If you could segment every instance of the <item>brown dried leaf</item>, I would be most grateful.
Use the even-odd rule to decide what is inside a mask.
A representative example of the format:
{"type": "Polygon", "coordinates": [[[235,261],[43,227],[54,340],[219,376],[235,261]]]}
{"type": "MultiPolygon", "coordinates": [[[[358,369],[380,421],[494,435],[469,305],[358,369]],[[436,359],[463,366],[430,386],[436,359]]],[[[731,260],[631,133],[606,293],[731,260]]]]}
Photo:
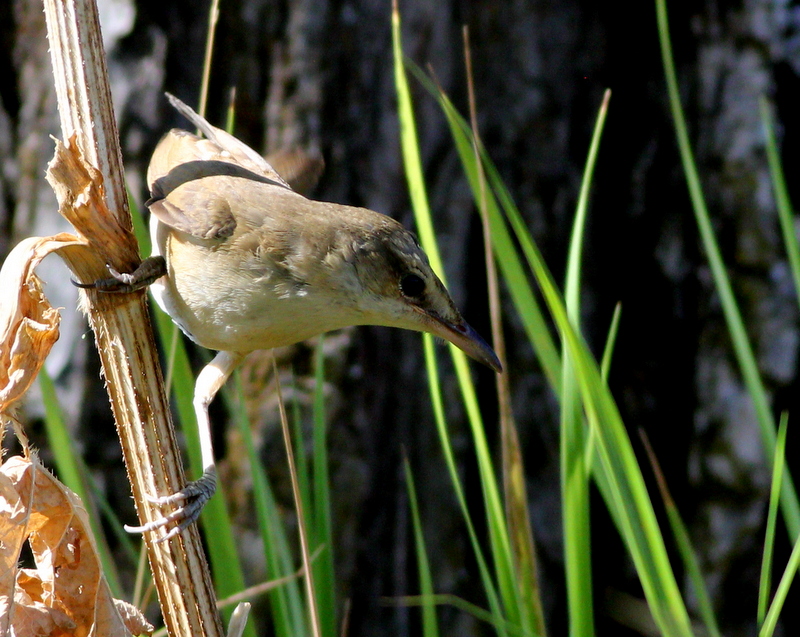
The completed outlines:
{"type": "Polygon", "coordinates": [[[130,635],[111,595],[102,572],[94,541],[89,528],[87,514],[77,497],[35,460],[13,456],[0,469],[0,634],[5,634],[10,627],[18,637],[38,635],[83,635],[126,636],[130,635]],[[27,539],[36,565],[36,569],[17,569],[18,553],[27,539]]]}
{"type": "Polygon", "coordinates": [[[55,156],[48,165],[46,178],[55,192],[59,205],[59,211],[74,227],[80,236],[91,240],[92,245],[100,254],[104,263],[113,263],[122,271],[133,271],[140,261],[135,240],[130,229],[122,226],[117,216],[108,209],[102,175],[83,155],[77,142],[77,133],[64,143],[56,139],[55,156]]]}
{"type": "Polygon", "coordinates": [[[42,601],[44,589],[43,583],[37,571],[30,569],[21,569],[17,575],[17,588],[14,595],[15,610],[13,626],[15,637],[49,635],[73,635],[77,627],[67,614],[58,608],[49,607],[42,601]]]}
{"type": "Polygon", "coordinates": [[[26,536],[25,523],[27,519],[27,508],[26,503],[22,501],[13,483],[4,473],[0,470],[0,635],[8,634],[10,612],[14,601],[15,581],[18,557],[26,536]]]}
{"type": "Polygon", "coordinates": [[[24,240],[13,249],[0,270],[0,288],[5,296],[0,307],[0,413],[5,411],[22,396],[35,378],[54,342],[58,339],[60,318],[57,310],[51,307],[42,291],[41,282],[33,271],[40,261],[51,252],[67,247],[82,244],[77,238],[67,233],[62,233],[56,236],[44,238],[34,237],[24,240]]]}
{"type": "Polygon", "coordinates": [[[139,609],[133,605],[123,600],[113,599],[116,608],[127,628],[132,634],[137,635],[145,634],[150,635],[154,630],[154,626],[148,622],[139,609]]]}

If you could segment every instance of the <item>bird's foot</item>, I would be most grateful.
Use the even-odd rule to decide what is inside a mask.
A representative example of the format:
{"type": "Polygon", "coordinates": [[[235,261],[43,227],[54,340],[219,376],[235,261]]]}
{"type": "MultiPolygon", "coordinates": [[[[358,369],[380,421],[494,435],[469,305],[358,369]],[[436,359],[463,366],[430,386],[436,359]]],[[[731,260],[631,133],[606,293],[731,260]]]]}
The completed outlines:
{"type": "Polygon", "coordinates": [[[107,264],[107,268],[112,277],[85,284],[72,280],[73,284],[77,287],[85,289],[95,289],[102,292],[113,293],[130,293],[147,287],[161,277],[167,274],[166,263],[163,256],[151,256],[143,260],[133,273],[120,273],[107,264]]]}
{"type": "Polygon", "coordinates": [[[163,542],[173,537],[197,520],[204,506],[216,491],[216,470],[212,467],[204,471],[201,479],[189,483],[180,491],[172,495],[159,497],[145,496],[149,502],[159,507],[176,504],[178,508],[168,514],[137,527],[125,525],[125,530],[130,533],[143,533],[168,526],[173,526],[166,535],[158,539],[157,542],[163,542]]]}

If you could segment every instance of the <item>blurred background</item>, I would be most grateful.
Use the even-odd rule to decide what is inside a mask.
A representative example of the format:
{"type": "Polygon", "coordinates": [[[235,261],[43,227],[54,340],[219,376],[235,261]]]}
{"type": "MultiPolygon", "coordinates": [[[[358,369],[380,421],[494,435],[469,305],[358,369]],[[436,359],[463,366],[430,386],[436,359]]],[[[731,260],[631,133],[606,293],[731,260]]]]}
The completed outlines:
{"type": "MultiPolygon", "coordinates": [[[[583,326],[596,355],[600,353],[615,304],[622,303],[622,320],[609,381],[636,446],[638,428],[647,432],[691,533],[726,635],[755,635],[755,604],[770,472],[696,229],[675,143],[651,2],[599,4],[582,0],[400,0],[405,53],[433,74],[464,115],[467,109],[461,26],[470,27],[479,132],[558,281],[563,279],[566,248],[590,137],[604,89],[613,90],[591,201],[585,258],[583,326]]],[[[759,96],[772,100],[790,192],[796,202],[800,50],[800,6],[794,1],[669,3],[671,29],[683,101],[710,211],[775,411],[798,412],[798,306],[778,228],[758,110],[759,96]]],[[[349,636],[419,635],[419,612],[385,599],[419,592],[402,458],[406,453],[415,472],[436,590],[486,605],[433,425],[419,335],[381,328],[358,328],[326,338],[327,398],[336,562],[340,601],[349,600],[349,636]]],[[[222,0],[206,118],[221,127],[235,89],[236,136],[263,153],[296,146],[323,155],[327,167],[312,198],[369,207],[413,226],[400,152],[392,67],[389,0],[222,0]]],[[[197,106],[208,21],[209,0],[98,0],[129,188],[140,206],[146,199],[144,173],[153,147],[169,128],[187,126],[164,100],[165,90],[197,106]]],[[[65,228],[43,174],[59,130],[42,6],[40,0],[4,0],[0,13],[0,259],[25,236],[52,234],[65,228]]],[[[522,442],[544,602],[552,635],[566,634],[559,489],[558,408],[509,303],[504,321],[515,413],[522,442]]],[[[52,305],[63,307],[62,334],[48,361],[77,443],[105,494],[127,523],[135,515],[90,330],[76,310],[77,294],[61,261],[51,256],[40,269],[52,305]]],[[[469,323],[489,336],[481,224],[444,119],[433,99],[412,80],[425,174],[451,292],[469,323]]],[[[599,497],[592,507],[599,634],[638,634],[617,624],[619,593],[642,597],[633,568],[599,497]]],[[[287,511],[293,510],[268,359],[256,353],[242,375],[265,466],[287,511]]],[[[224,426],[229,414],[215,404],[216,449],[253,583],[263,576],[237,437],[224,426]]],[[[457,400],[448,416],[467,493],[480,509],[481,495],[471,442],[457,400]]],[[[299,400],[311,401],[313,343],[279,352],[283,371],[293,371],[299,400]]],[[[447,606],[440,613],[443,635],[489,635],[489,627],[447,606]]],[[[493,373],[474,366],[491,442],[497,443],[493,373]]],[[[33,391],[21,416],[47,463],[40,402],[33,391]]],[[[441,355],[445,392],[457,393],[448,356],[441,355]]],[[[800,623],[789,600],[781,629],[791,635],[800,623]]],[[[783,526],[779,527],[777,564],[782,564],[791,550],[783,526]]],[[[790,421],[788,458],[791,467],[797,445],[790,421]]]]}

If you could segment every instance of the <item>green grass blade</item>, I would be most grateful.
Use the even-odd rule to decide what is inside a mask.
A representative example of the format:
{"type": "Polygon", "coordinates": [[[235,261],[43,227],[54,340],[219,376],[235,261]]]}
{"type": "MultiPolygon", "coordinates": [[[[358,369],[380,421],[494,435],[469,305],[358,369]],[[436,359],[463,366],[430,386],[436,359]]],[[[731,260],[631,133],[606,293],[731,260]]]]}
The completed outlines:
{"type": "Polygon", "coordinates": [[[316,521],[313,507],[314,499],[312,494],[313,486],[311,467],[306,449],[306,441],[304,436],[302,412],[296,384],[296,378],[293,373],[291,377],[292,393],[292,399],[291,403],[294,440],[295,458],[300,496],[305,508],[309,513],[309,523],[312,528],[312,552],[315,553],[321,549],[316,538],[316,521]]]}
{"type": "MultiPolygon", "coordinates": [[[[503,607],[509,622],[520,625],[527,615],[521,612],[521,601],[516,579],[504,512],[475,393],[465,355],[454,347],[450,346],[456,372],[473,438],[477,457],[486,512],[486,518],[498,589],[503,600],[503,607]]],[[[394,64],[404,164],[421,245],[427,253],[433,270],[444,280],[441,260],[436,243],[423,178],[410,93],[405,75],[400,37],[400,18],[395,6],[392,15],[394,64]]]]}
{"type": "Polygon", "coordinates": [[[283,437],[290,477],[297,521],[299,543],[302,562],[305,573],[304,581],[311,633],[313,637],[322,637],[323,633],[321,628],[320,607],[317,598],[317,586],[315,582],[315,570],[312,563],[310,547],[310,528],[306,520],[305,504],[302,500],[298,482],[297,468],[294,459],[292,436],[285,408],[276,358],[273,351],[272,355],[273,371],[276,381],[275,385],[281,424],[281,432],[283,437]]]}
{"type": "MultiPolygon", "coordinates": [[[[613,400],[592,357],[579,335],[573,330],[556,287],[517,209],[485,151],[481,149],[487,175],[493,191],[540,286],[562,338],[567,340],[574,364],[589,422],[597,442],[596,478],[635,564],[655,620],[665,635],[691,636],[690,622],[671,568],[651,503],[628,436],[613,400]]],[[[459,133],[457,129],[462,126],[452,126],[455,138],[459,133]]]]}
{"type": "MultiPolygon", "coordinates": [[[[607,336],[600,367],[600,373],[603,382],[607,384],[608,380],[613,352],[618,332],[621,315],[621,304],[618,303],[615,308],[607,336]]],[[[588,467],[592,467],[598,460],[595,456],[595,431],[589,427],[586,445],[586,462],[588,467]]],[[[602,469],[592,472],[596,480],[603,477],[602,469]]],[[[608,494],[609,491],[608,484],[604,483],[599,485],[600,489],[608,494]]]]}
{"type": "Polygon", "coordinates": [[[778,147],[768,101],[763,96],[760,100],[760,112],[766,140],[766,152],[780,224],[786,250],[788,256],[798,300],[800,303],[800,250],[794,224],[794,214],[780,159],[778,147]]]}
{"type": "Polygon", "coordinates": [[[761,629],[759,633],[759,637],[773,637],[779,617],[800,564],[800,537],[794,545],[789,561],[777,588],[771,605],[761,629]]]}
{"type": "MultiPolygon", "coordinates": [[[[73,437],[67,429],[66,423],[59,403],[54,384],[45,366],[42,366],[38,376],[39,385],[45,410],[44,424],[59,479],[77,495],[86,505],[89,512],[91,502],[80,461],[72,443],[73,437]]],[[[92,519],[93,532],[98,531],[94,526],[97,520],[92,519]]]]}
{"type": "Polygon", "coordinates": [[[589,424],[594,431],[598,460],[595,466],[602,474],[598,479],[603,494],[630,552],[655,621],[665,635],[691,636],[690,622],[671,568],[658,524],[630,440],[613,399],[590,352],[580,336],[573,328],[557,289],[537,248],[529,238],[523,241],[523,246],[563,340],[568,344],[570,355],[573,359],[589,424]]]}
{"type": "Polygon", "coordinates": [[[688,616],[672,572],[659,528],[629,439],[615,404],[595,362],[579,335],[573,329],[557,289],[513,202],[498,177],[496,171],[487,157],[486,169],[492,185],[540,287],[552,315],[573,359],[587,415],[597,445],[597,461],[593,464],[598,484],[632,557],[655,620],[666,635],[691,635],[688,616]]]}
{"type": "MultiPolygon", "coordinates": [[[[495,621],[494,616],[487,610],[475,604],[469,602],[455,595],[443,594],[436,594],[428,601],[421,596],[404,596],[396,599],[397,603],[410,606],[417,605],[421,605],[429,601],[438,606],[450,606],[486,623],[493,625],[495,621]]],[[[524,632],[517,626],[506,623],[505,627],[510,637],[529,637],[529,634],[524,632]]]]}
{"type": "MultiPolygon", "coordinates": [[[[269,484],[260,458],[254,444],[249,420],[245,410],[240,373],[234,375],[236,398],[234,411],[239,430],[246,448],[251,471],[256,518],[265,553],[267,568],[267,578],[273,580],[292,574],[295,569],[289,541],[280,512],[269,484]]],[[[269,592],[273,622],[272,626],[277,637],[291,637],[308,634],[306,618],[299,581],[294,580],[269,592]]]]}
{"type": "Polygon", "coordinates": [[[779,428],[775,454],[773,462],[773,471],[763,552],[762,565],[759,582],[759,591],[757,611],[757,620],[759,625],[764,622],[772,584],[773,553],[780,491],[780,485],[785,462],[785,451],[788,420],[788,415],[784,412],[781,417],[779,428]]]}
{"type": "MultiPolygon", "coordinates": [[[[587,443],[578,384],[566,342],[562,344],[561,452],[562,517],[564,532],[565,565],[570,626],[570,634],[576,637],[594,635],[594,612],[592,578],[589,482],[589,470],[586,453],[587,443]]],[[[580,314],[580,278],[584,229],[587,217],[589,192],[610,96],[607,90],[599,112],[585,167],[572,233],[566,271],[565,300],[567,313],[575,328],[579,330],[580,314]]]]}
{"type": "MultiPolygon", "coordinates": [[[[506,635],[506,619],[503,614],[497,589],[491,576],[487,562],[477,537],[460,480],[444,416],[444,409],[433,341],[430,335],[424,334],[423,338],[430,393],[437,429],[448,469],[466,525],[492,615],[494,625],[499,635],[506,635]]],[[[401,66],[402,58],[399,43],[399,17],[392,22],[395,35],[395,70],[398,87],[400,116],[401,120],[401,137],[407,161],[407,173],[409,180],[409,188],[418,193],[411,198],[420,202],[424,210],[428,209],[419,161],[418,149],[407,83],[401,66]]],[[[428,212],[426,224],[422,217],[423,224],[431,228],[427,236],[431,243],[430,249],[422,243],[432,260],[432,267],[441,274],[441,263],[433,236],[432,226],[428,212]]],[[[414,208],[417,216],[418,209],[414,208]]]]}
{"type": "Polygon", "coordinates": [[[404,457],[404,470],[411,511],[417,561],[420,582],[422,613],[423,637],[438,637],[439,634],[435,603],[433,601],[433,583],[421,522],[413,476],[408,459],[404,457]]]}
{"type": "Polygon", "coordinates": [[[650,445],[648,438],[642,432],[642,437],[664,504],[670,526],[686,572],[694,590],[700,615],[704,623],[707,634],[711,637],[722,637],[716,618],[713,607],[689,533],[682,519],[669,490],[659,463],[650,445]]]}
{"type": "MultiPolygon", "coordinates": [[[[800,303],[800,251],[794,225],[794,214],[781,164],[768,101],[762,97],[760,101],[761,116],[766,138],[766,149],[776,204],[786,251],[788,256],[798,300],[800,303]]],[[[771,584],[774,539],[777,515],[777,497],[785,464],[785,441],[788,417],[783,413],[780,423],[774,458],[774,467],[772,484],[759,589],[758,610],[757,618],[760,624],[764,620],[764,635],[771,635],[774,630],[778,612],[765,621],[765,615],[771,584]]],[[[791,577],[786,575],[790,572],[792,559],[781,584],[785,581],[791,582],[796,568],[796,563],[791,577]]]]}
{"type": "Polygon", "coordinates": [[[565,290],[565,300],[568,314],[575,325],[579,324],[580,308],[580,275],[582,264],[583,241],[586,219],[588,214],[589,196],[595,167],[611,94],[610,90],[606,90],[598,114],[583,174],[569,250],[565,290]]]}
{"type": "MultiPolygon", "coordinates": [[[[474,159],[474,149],[469,125],[461,116],[447,96],[412,62],[406,61],[408,67],[417,79],[438,102],[447,120],[460,158],[476,201],[485,201],[495,259],[506,283],[506,287],[521,319],[524,330],[535,351],[544,373],[556,393],[560,395],[561,375],[561,363],[558,349],[550,332],[550,327],[543,314],[505,221],[498,206],[497,200],[491,190],[482,191],[478,169],[474,159]]],[[[495,192],[499,177],[496,171],[484,161],[490,183],[495,192]]],[[[485,161],[485,152],[478,140],[478,148],[481,156],[485,161]]]]}
{"type": "Polygon", "coordinates": [[[450,349],[470,427],[477,457],[492,555],[498,587],[503,600],[506,619],[512,624],[519,625],[528,632],[534,632],[531,613],[525,608],[518,585],[504,509],[489,447],[485,432],[474,386],[472,382],[466,357],[461,351],[455,352],[450,349]]]}
{"type": "Polygon", "coordinates": [[[236,91],[234,86],[230,91],[229,98],[228,107],[226,111],[226,118],[224,130],[233,136],[236,120],[236,103],[235,105],[236,91]]]}
{"type": "Polygon", "coordinates": [[[142,545],[141,538],[131,535],[124,530],[122,521],[117,514],[116,510],[109,504],[103,492],[81,458],[79,458],[83,472],[86,477],[88,488],[93,495],[93,500],[96,504],[102,517],[106,520],[111,533],[116,539],[122,552],[132,566],[137,564],[142,545]]]}
{"type": "Polygon", "coordinates": [[[604,381],[607,382],[610,371],[613,353],[621,317],[621,304],[617,303],[615,307],[605,345],[603,355],[601,362],[601,374],[604,381]]]}
{"type": "Polygon", "coordinates": [[[562,392],[560,426],[560,468],[565,570],[570,635],[574,637],[594,635],[594,611],[592,582],[589,474],[585,452],[586,440],[582,416],[580,390],[566,343],[562,355],[562,392]]]}
{"type": "Polygon", "coordinates": [[[146,256],[150,253],[152,248],[148,230],[135,198],[134,198],[128,190],[128,200],[132,221],[133,230],[137,240],[141,254],[146,256]]]}
{"type": "MultiPolygon", "coordinates": [[[[521,262],[492,192],[481,185],[482,174],[475,158],[475,147],[481,152],[480,142],[473,146],[472,133],[465,121],[460,117],[444,95],[440,92],[436,94],[444,109],[456,141],[456,146],[472,188],[474,197],[481,202],[487,215],[495,257],[500,265],[512,296],[515,300],[529,299],[530,303],[518,302],[517,307],[529,314],[523,315],[523,324],[527,326],[529,337],[539,341],[532,343],[542,362],[543,369],[559,392],[560,376],[554,370],[560,363],[559,356],[555,349],[547,327],[536,302],[532,287],[522,269],[521,262]],[[513,282],[509,280],[509,274],[515,277],[513,282]],[[526,319],[535,315],[534,321],[526,319]]],[[[544,632],[544,621],[534,577],[516,577],[522,598],[521,612],[522,624],[527,631],[544,632]]],[[[472,422],[479,458],[484,444],[482,430],[476,418],[472,422]]],[[[497,519],[498,535],[507,533],[497,519]]],[[[516,600],[504,596],[508,603],[517,604],[516,600]]],[[[511,571],[515,567],[512,554],[511,571]]],[[[493,472],[487,469],[486,476],[493,472]]],[[[489,515],[493,515],[491,506],[489,515]]]]}
{"type": "MultiPolygon", "coordinates": [[[[529,627],[540,635],[546,635],[546,626],[540,588],[537,559],[526,482],[524,460],[516,422],[514,417],[511,384],[508,373],[495,375],[498,409],[502,495],[508,536],[511,544],[512,563],[520,596],[521,626],[529,627]]],[[[500,289],[496,260],[492,246],[491,226],[487,210],[486,180],[477,143],[473,143],[473,163],[478,175],[479,196],[476,201],[482,227],[489,313],[493,345],[498,358],[504,367],[508,368],[507,348],[503,328],[503,316],[500,297],[500,289]]],[[[475,96],[469,30],[465,25],[463,35],[472,138],[474,142],[481,140],[477,122],[477,104],[475,96]]]]}
{"type": "Polygon", "coordinates": [[[465,523],[472,548],[475,556],[485,593],[488,600],[493,624],[498,635],[503,636],[508,634],[506,628],[507,622],[502,610],[498,593],[474,527],[457,467],[444,414],[444,404],[432,335],[424,334],[423,341],[429,386],[434,417],[446,464],[465,523]]]}
{"type": "Polygon", "coordinates": [[[103,573],[115,597],[120,598],[124,597],[115,562],[112,558],[95,508],[87,486],[88,477],[86,468],[81,461],[72,444],[72,437],[67,428],[58,400],[53,382],[47,371],[46,366],[42,366],[37,377],[45,410],[44,423],[51,451],[54,457],[55,467],[60,480],[77,495],[85,507],[98,552],[98,557],[102,565],[103,573]]]}
{"type": "Polygon", "coordinates": [[[564,333],[576,362],[576,375],[579,380],[590,426],[595,429],[595,438],[599,462],[597,466],[602,475],[599,481],[605,487],[602,491],[618,525],[636,567],[646,597],[656,623],[666,635],[691,635],[689,619],[670,565],[659,527],[629,439],[616,407],[585,344],[566,322],[566,315],[554,304],[557,321],[564,333]]]}
{"type": "MultiPolygon", "coordinates": [[[[477,168],[472,160],[473,156],[471,134],[465,121],[460,117],[444,94],[433,87],[429,80],[417,72],[418,77],[438,99],[447,117],[460,155],[472,187],[474,196],[478,198],[480,190],[477,168]]],[[[501,217],[494,197],[487,195],[486,199],[495,246],[499,248],[497,255],[501,266],[517,259],[516,254],[505,224],[501,217]],[[506,237],[505,244],[498,244],[495,237],[506,237]],[[506,257],[509,253],[513,255],[513,260],[506,257]]],[[[515,290],[519,291],[523,286],[530,298],[534,298],[526,277],[522,275],[514,282],[506,280],[513,296],[515,290]]],[[[582,589],[590,594],[591,589],[590,582],[584,576],[586,568],[579,568],[575,570],[580,573],[585,585],[582,589]]],[[[487,165],[488,174],[495,187],[500,178],[492,166],[487,165]]],[[[551,380],[557,392],[560,384],[554,375],[551,380]]],[[[577,501],[576,510],[586,510],[586,505],[577,501]]],[[[537,334],[547,334],[547,328],[537,328],[537,334]]],[[[533,344],[540,356],[543,348],[533,344]]],[[[576,554],[586,555],[587,551],[576,551],[576,554]]],[[[580,617],[587,618],[587,613],[580,613],[580,617]]],[[[543,361],[543,367],[547,370],[548,364],[543,361]]],[[[583,537],[588,538],[588,528],[583,537]]],[[[580,607],[585,608],[585,604],[579,603],[580,607]]],[[[581,445],[581,457],[583,457],[583,449],[581,445]]],[[[503,269],[505,276],[508,269],[503,269]]],[[[584,476],[583,485],[587,484],[584,476]]],[[[552,358],[557,361],[558,355],[552,358]]],[[[580,424],[580,418],[576,421],[580,424]]]]}
{"type": "MultiPolygon", "coordinates": [[[[776,425],[758,369],[757,364],[714,233],[703,195],[698,173],[689,141],[688,130],[681,105],[675,69],[672,55],[666,6],[666,0],[656,0],[659,38],[671,109],[682,163],[696,220],[721,303],[743,379],[753,402],[767,458],[774,458],[776,438],[776,425]]],[[[782,511],[789,535],[792,541],[800,535],[800,506],[794,484],[787,470],[782,482],[781,501],[782,511]]]]}
{"type": "MultiPolygon", "coordinates": [[[[324,337],[320,337],[315,351],[315,385],[313,409],[313,506],[306,509],[312,512],[310,523],[310,538],[312,552],[324,547],[313,565],[315,589],[319,611],[322,634],[327,637],[334,637],[336,633],[336,591],[332,537],[331,509],[327,439],[327,425],[325,413],[324,337]]],[[[298,454],[303,452],[301,447],[298,454]]]]}

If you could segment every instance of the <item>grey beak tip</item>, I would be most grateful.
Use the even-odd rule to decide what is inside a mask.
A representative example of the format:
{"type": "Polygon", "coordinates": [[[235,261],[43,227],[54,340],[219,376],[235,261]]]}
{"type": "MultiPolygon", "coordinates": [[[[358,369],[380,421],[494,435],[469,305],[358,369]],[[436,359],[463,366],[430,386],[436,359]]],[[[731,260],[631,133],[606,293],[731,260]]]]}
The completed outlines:
{"type": "Polygon", "coordinates": [[[501,363],[499,359],[492,349],[492,354],[494,355],[494,359],[490,367],[497,373],[503,373],[503,368],[501,363]]]}
{"type": "Polygon", "coordinates": [[[479,351],[473,358],[487,366],[497,373],[502,373],[503,369],[502,365],[497,355],[494,350],[472,327],[467,325],[469,337],[473,342],[479,345],[479,351]]]}

